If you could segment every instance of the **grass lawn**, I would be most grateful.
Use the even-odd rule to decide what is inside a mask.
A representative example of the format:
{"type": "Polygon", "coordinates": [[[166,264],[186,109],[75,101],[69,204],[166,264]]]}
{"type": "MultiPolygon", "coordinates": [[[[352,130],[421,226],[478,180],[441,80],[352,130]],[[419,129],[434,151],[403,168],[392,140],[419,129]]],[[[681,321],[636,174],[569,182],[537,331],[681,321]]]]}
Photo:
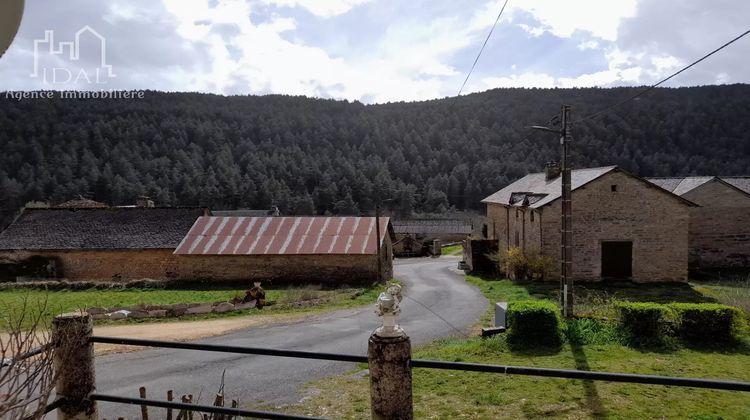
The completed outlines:
{"type": "MultiPolygon", "coordinates": [[[[128,289],[94,289],[78,291],[63,290],[57,291],[47,291],[31,289],[8,289],[0,291],[0,311],[3,315],[14,314],[15,319],[24,313],[23,326],[29,327],[33,314],[43,311],[48,322],[55,314],[93,307],[102,307],[109,308],[150,304],[197,303],[225,301],[237,296],[244,296],[244,289],[202,290],[128,289]]],[[[266,289],[267,301],[274,303],[260,310],[254,309],[225,313],[192,315],[175,318],[128,320],[124,322],[161,322],[177,320],[190,320],[256,314],[303,312],[310,312],[358,306],[375,302],[383,286],[325,290],[313,286],[266,289]]],[[[105,321],[97,321],[97,323],[122,323],[123,321],[105,321]]],[[[0,330],[6,328],[5,324],[1,324],[0,330]]]]}
{"type": "MultiPolygon", "coordinates": [[[[415,369],[413,373],[414,407],[416,418],[470,418],[485,419],[508,418],[623,418],[750,419],[750,393],[659,386],[531,377],[422,369],[415,369]]],[[[618,344],[574,345],[564,344],[560,351],[513,351],[507,345],[503,335],[488,339],[472,338],[453,338],[440,340],[414,350],[413,358],[556,368],[750,381],[750,347],[746,336],[743,344],[728,349],[699,349],[681,348],[671,351],[650,351],[634,349],[618,344]]],[[[698,285],[658,285],[603,288],[600,284],[577,288],[580,298],[581,310],[606,315],[611,298],[662,302],[679,301],[699,302],[708,301],[723,301],[720,296],[735,296],[742,292],[723,290],[729,285],[702,284],[698,285]]],[[[289,412],[337,418],[369,418],[369,378],[360,372],[326,379],[309,384],[312,396],[301,404],[284,408],[289,412]]],[[[481,289],[490,301],[508,301],[530,299],[557,299],[556,284],[518,283],[507,280],[491,280],[467,275],[467,280],[481,289]]],[[[492,312],[488,312],[480,323],[488,325],[492,312]]]]}
{"type": "Polygon", "coordinates": [[[441,255],[444,255],[459,256],[463,254],[463,245],[461,244],[457,244],[459,245],[454,245],[443,247],[441,251],[441,255]]]}

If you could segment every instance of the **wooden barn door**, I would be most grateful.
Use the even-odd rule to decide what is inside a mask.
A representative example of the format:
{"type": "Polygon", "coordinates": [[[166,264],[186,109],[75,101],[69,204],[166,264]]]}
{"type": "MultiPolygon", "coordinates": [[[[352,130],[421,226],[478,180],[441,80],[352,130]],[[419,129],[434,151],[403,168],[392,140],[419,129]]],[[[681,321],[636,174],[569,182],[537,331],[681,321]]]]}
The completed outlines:
{"type": "Polygon", "coordinates": [[[604,278],[628,278],[632,276],[632,241],[607,241],[601,243],[601,276],[604,278]]]}

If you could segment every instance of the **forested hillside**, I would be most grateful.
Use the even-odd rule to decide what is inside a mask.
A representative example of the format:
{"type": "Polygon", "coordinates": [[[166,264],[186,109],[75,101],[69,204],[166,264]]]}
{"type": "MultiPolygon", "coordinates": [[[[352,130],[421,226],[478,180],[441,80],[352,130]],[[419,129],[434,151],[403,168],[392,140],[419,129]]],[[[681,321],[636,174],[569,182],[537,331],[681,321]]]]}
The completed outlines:
{"type": "MultiPolygon", "coordinates": [[[[391,213],[434,212],[451,208],[478,209],[482,198],[530,171],[539,171],[546,161],[557,159],[559,146],[555,135],[527,130],[527,124],[546,124],[565,100],[573,106],[573,120],[612,104],[636,92],[633,88],[609,89],[499,89],[461,97],[421,102],[374,105],[279,95],[225,97],[205,94],[148,92],[142,100],[25,100],[0,99],[0,218],[4,224],[28,200],[48,200],[55,204],[80,194],[111,204],[132,204],[138,195],[150,195],[158,205],[208,205],[214,208],[266,208],[276,203],[284,214],[353,214],[372,211],[376,200],[394,199],[383,204],[391,213]]],[[[706,174],[737,175],[750,173],[750,85],[733,85],[656,90],[597,119],[574,125],[574,166],[579,167],[616,164],[643,176],[706,174]]]]}

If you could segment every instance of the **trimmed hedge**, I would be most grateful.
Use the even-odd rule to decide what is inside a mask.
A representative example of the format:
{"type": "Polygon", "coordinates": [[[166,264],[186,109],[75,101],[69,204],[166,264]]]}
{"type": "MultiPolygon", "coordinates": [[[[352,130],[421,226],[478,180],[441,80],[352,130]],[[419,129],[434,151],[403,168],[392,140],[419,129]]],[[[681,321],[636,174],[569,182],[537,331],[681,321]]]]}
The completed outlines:
{"type": "Polygon", "coordinates": [[[507,317],[509,327],[508,336],[508,342],[519,347],[544,346],[546,347],[561,346],[561,336],[559,314],[559,309],[553,302],[540,300],[541,301],[522,301],[510,302],[507,317]]]}
{"type": "Polygon", "coordinates": [[[663,343],[672,333],[676,318],[674,312],[669,306],[660,304],[643,302],[616,302],[615,305],[619,314],[619,325],[626,333],[631,343],[637,345],[646,345],[663,343]]]}
{"type": "Polygon", "coordinates": [[[693,303],[673,303],[668,306],[678,315],[679,325],[676,332],[684,340],[693,342],[708,343],[719,341],[726,342],[735,340],[740,330],[742,314],[738,308],[720,304],[706,303],[697,304],[693,303]]]}

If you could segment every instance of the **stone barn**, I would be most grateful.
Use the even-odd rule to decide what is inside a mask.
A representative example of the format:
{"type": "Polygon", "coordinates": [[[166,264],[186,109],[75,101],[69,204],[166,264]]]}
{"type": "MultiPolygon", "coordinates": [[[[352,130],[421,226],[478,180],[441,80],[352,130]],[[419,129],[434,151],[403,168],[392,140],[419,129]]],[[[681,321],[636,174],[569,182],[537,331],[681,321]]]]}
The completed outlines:
{"type": "Polygon", "coordinates": [[[471,235],[473,227],[471,221],[456,219],[397,219],[392,221],[395,238],[393,246],[395,256],[403,257],[416,256],[423,256],[428,254],[431,248],[433,240],[438,239],[444,244],[463,241],[471,235]]]}
{"type": "MultiPolygon", "coordinates": [[[[688,225],[689,211],[696,207],[694,203],[614,166],[572,170],[573,278],[578,280],[629,279],[639,282],[666,281],[686,281],[688,273],[688,225]]],[[[548,165],[544,172],[529,174],[482,200],[487,206],[487,214],[492,224],[490,231],[497,240],[500,254],[512,247],[520,247],[527,256],[545,255],[555,260],[545,278],[558,278],[560,270],[561,216],[561,182],[559,166],[548,165]]]]}
{"type": "Polygon", "coordinates": [[[647,178],[653,183],[700,206],[690,209],[689,236],[689,265],[691,269],[704,270],[750,268],[750,177],[734,177],[695,176],[691,177],[647,178]]]}
{"type": "Polygon", "coordinates": [[[255,280],[274,283],[303,283],[340,284],[373,283],[379,279],[390,280],[393,274],[392,257],[392,240],[393,230],[388,218],[381,217],[379,226],[381,235],[378,245],[375,217],[234,217],[206,216],[198,219],[174,252],[179,259],[181,276],[218,281],[250,281],[255,280]],[[379,276],[377,259],[379,254],[381,259],[379,276]]]}
{"type": "Polygon", "coordinates": [[[178,278],[177,258],[172,253],[198,217],[205,213],[203,208],[185,208],[97,207],[79,208],[24,208],[21,213],[0,235],[0,281],[14,281],[18,278],[63,278],[71,280],[94,280],[121,281],[146,278],[157,279],[178,278]]]}

